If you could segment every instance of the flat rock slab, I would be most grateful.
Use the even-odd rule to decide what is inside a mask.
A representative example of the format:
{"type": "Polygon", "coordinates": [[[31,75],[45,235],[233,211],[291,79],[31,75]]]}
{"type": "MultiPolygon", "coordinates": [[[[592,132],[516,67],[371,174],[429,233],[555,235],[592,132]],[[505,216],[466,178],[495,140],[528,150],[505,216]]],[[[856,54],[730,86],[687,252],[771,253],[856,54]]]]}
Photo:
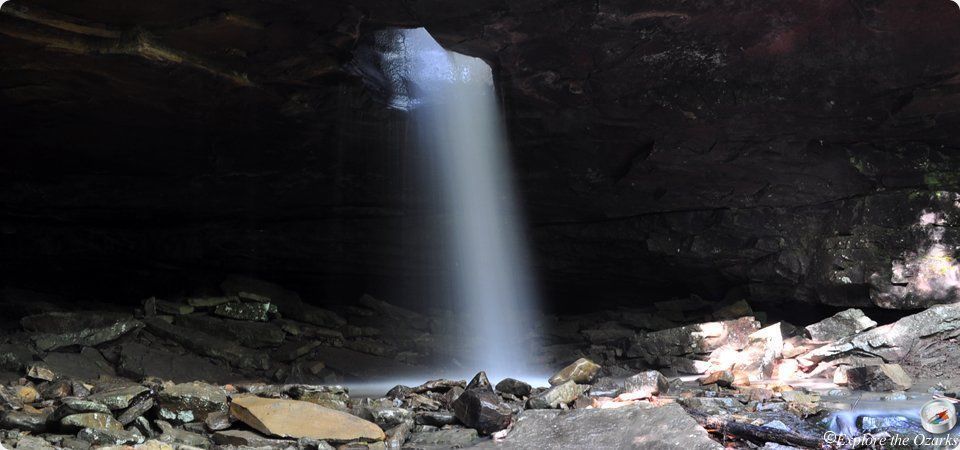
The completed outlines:
{"type": "Polygon", "coordinates": [[[25,330],[36,332],[31,338],[35,347],[41,351],[50,351],[66,347],[81,346],[96,346],[114,340],[127,333],[144,326],[142,322],[126,315],[110,313],[90,312],[82,313],[48,313],[25,317],[21,320],[21,324],[25,330]]]}
{"type": "Polygon", "coordinates": [[[347,442],[356,440],[381,441],[385,439],[384,431],[375,424],[352,415],[303,401],[279,399],[270,399],[252,396],[233,398],[230,408],[231,415],[242,422],[262,433],[272,436],[292,438],[307,438],[340,442],[347,442]]]}
{"type": "Polygon", "coordinates": [[[232,340],[222,338],[189,328],[173,325],[153,317],[145,322],[149,331],[161,337],[172,340],[199,354],[222,360],[235,367],[253,369],[265,369],[269,366],[267,355],[243,347],[237,344],[232,340]]]}
{"type": "Polygon", "coordinates": [[[501,442],[486,441],[472,448],[499,448],[517,450],[630,449],[660,450],[669,449],[696,450],[720,450],[724,446],[710,439],[706,431],[676,403],[657,407],[635,405],[612,409],[582,409],[565,411],[553,410],[527,410],[519,415],[512,430],[501,442]]]}
{"type": "Polygon", "coordinates": [[[851,308],[838,313],[828,318],[814,324],[810,325],[805,328],[812,340],[822,342],[833,341],[854,335],[860,332],[876,327],[877,323],[865,315],[862,310],[851,308]]]}

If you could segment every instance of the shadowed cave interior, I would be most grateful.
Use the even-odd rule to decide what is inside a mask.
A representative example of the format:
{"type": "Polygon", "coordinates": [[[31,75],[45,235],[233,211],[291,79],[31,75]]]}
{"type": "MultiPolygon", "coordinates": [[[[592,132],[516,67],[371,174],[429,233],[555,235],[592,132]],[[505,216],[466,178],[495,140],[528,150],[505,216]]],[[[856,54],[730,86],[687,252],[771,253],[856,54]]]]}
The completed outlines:
{"type": "Polygon", "coordinates": [[[828,0],[812,3],[552,0],[269,2],[203,0],[154,2],[11,0],[0,5],[0,440],[8,448],[534,448],[784,448],[842,448],[862,436],[952,437],[926,428],[925,403],[957,398],[960,319],[960,7],[948,0],[828,0]]]}

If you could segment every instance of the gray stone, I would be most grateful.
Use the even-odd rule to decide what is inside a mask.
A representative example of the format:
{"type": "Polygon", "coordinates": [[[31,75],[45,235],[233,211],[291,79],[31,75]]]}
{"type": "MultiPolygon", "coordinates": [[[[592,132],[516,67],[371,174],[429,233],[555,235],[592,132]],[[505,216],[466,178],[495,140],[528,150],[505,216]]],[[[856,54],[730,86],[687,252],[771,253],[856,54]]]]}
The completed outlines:
{"type": "Polygon", "coordinates": [[[143,327],[143,323],[128,316],[113,313],[101,312],[66,313],[53,312],[32,316],[25,317],[20,321],[24,329],[37,332],[31,338],[34,345],[39,351],[50,351],[66,347],[81,346],[96,346],[116,339],[136,329],[143,327]]]}
{"type": "Polygon", "coordinates": [[[749,345],[749,335],[760,329],[760,324],[752,316],[731,321],[713,322],[674,328],[638,335],[631,344],[627,352],[628,357],[642,357],[646,362],[660,366],[661,358],[670,356],[677,357],[709,353],[723,346],[728,346],[735,349],[741,349],[749,345]]]}
{"type": "Polygon", "coordinates": [[[601,367],[597,364],[585,358],[581,358],[562,369],[551,377],[548,381],[550,385],[555,386],[571,381],[582,384],[592,382],[599,373],[601,367]]]}
{"type": "Polygon", "coordinates": [[[214,311],[215,315],[231,319],[240,320],[265,322],[269,319],[270,307],[270,303],[246,302],[232,302],[222,304],[217,306],[214,311]]]}
{"type": "Polygon", "coordinates": [[[506,378],[498,383],[495,388],[497,392],[510,394],[519,397],[526,397],[530,395],[531,391],[531,387],[529,384],[522,381],[511,378],[506,378]]]}
{"type": "Polygon", "coordinates": [[[573,402],[585,392],[590,386],[580,385],[568,380],[567,382],[550,388],[542,392],[533,395],[528,402],[528,407],[532,409],[542,409],[557,408],[561,405],[567,405],[573,402]]]}
{"type": "Polygon", "coordinates": [[[153,408],[155,404],[154,398],[146,397],[139,400],[120,414],[117,416],[117,420],[125,426],[133,422],[139,417],[145,414],[153,408]]]}
{"type": "Polygon", "coordinates": [[[473,429],[454,428],[441,430],[413,433],[403,447],[406,450],[434,450],[464,448],[470,446],[478,441],[479,437],[477,431],[473,429]]]}
{"type": "Polygon", "coordinates": [[[144,441],[144,437],[137,432],[120,429],[121,430],[89,428],[84,428],[78,432],[77,438],[96,446],[113,446],[137,444],[144,441]]]}
{"type": "Polygon", "coordinates": [[[546,410],[528,410],[519,415],[512,429],[502,441],[488,441],[478,444],[476,448],[499,448],[515,450],[607,449],[680,450],[720,450],[724,447],[710,438],[705,430],[677,404],[668,404],[658,407],[634,405],[610,409],[579,409],[566,411],[546,410]]]}
{"type": "Polygon", "coordinates": [[[94,380],[103,375],[110,376],[115,375],[115,371],[103,357],[100,353],[95,350],[91,349],[92,351],[81,353],[67,353],[53,352],[48,354],[44,359],[44,366],[55,373],[58,377],[62,377],[79,380],[94,380]]]}
{"type": "Polygon", "coordinates": [[[61,426],[67,429],[80,430],[78,429],[90,428],[98,430],[119,431],[123,431],[123,425],[114,418],[111,414],[107,413],[91,412],[93,413],[86,413],[76,414],[64,417],[60,421],[61,426]]]}
{"type": "Polygon", "coordinates": [[[22,372],[33,362],[34,354],[27,346],[16,344],[2,344],[0,347],[0,369],[16,372],[22,372]]]}
{"type": "Polygon", "coordinates": [[[199,382],[190,382],[167,387],[158,393],[159,416],[167,420],[178,422],[203,422],[209,414],[217,412],[224,412],[228,410],[226,393],[221,387],[199,382]]]}
{"type": "Polygon", "coordinates": [[[624,384],[624,392],[643,398],[652,396],[665,394],[669,389],[669,382],[659,371],[645,371],[634,375],[625,379],[624,384]]]}
{"type": "Polygon", "coordinates": [[[156,311],[161,314],[178,315],[184,315],[193,313],[195,308],[191,305],[182,303],[162,300],[156,300],[156,311]]]}
{"type": "Polygon", "coordinates": [[[54,446],[41,437],[33,436],[22,436],[15,447],[18,450],[57,450],[54,446]]]}
{"type": "Polygon", "coordinates": [[[99,392],[90,395],[87,399],[107,406],[111,410],[116,410],[128,408],[134,400],[136,400],[149,393],[150,389],[140,385],[131,385],[127,386],[114,388],[99,392]]]}
{"type": "Polygon", "coordinates": [[[203,435],[174,427],[169,423],[163,420],[157,420],[155,423],[162,433],[158,440],[165,442],[181,444],[205,449],[210,447],[210,439],[203,435]]]}
{"type": "Polygon", "coordinates": [[[18,429],[22,431],[39,432],[45,431],[48,427],[48,416],[43,414],[34,414],[21,411],[7,411],[0,414],[0,428],[7,429],[18,429]]]}
{"type": "Polygon", "coordinates": [[[275,360],[283,362],[290,362],[309,354],[314,349],[321,345],[320,342],[312,340],[290,340],[281,346],[271,351],[271,355],[275,360]]]}
{"type": "Polygon", "coordinates": [[[810,325],[805,328],[813,341],[830,342],[851,336],[866,330],[876,327],[877,323],[865,315],[861,309],[847,309],[817,323],[810,325]]]}
{"type": "Polygon", "coordinates": [[[298,440],[267,437],[253,431],[243,430],[224,430],[215,432],[212,437],[214,442],[218,445],[226,445],[243,446],[257,448],[285,448],[292,447],[296,448],[298,440]]]}
{"type": "Polygon", "coordinates": [[[506,428],[510,423],[512,416],[512,410],[501,402],[500,397],[489,388],[466,389],[451,405],[455,416],[467,427],[475,429],[481,434],[489,434],[506,428]]]}

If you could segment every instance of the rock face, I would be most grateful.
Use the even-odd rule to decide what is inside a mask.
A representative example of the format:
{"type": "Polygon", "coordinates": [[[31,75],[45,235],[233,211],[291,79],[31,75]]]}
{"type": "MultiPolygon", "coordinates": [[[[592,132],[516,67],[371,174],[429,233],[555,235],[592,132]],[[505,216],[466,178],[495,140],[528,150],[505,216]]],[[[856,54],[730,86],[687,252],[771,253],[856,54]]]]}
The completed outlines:
{"type": "Polygon", "coordinates": [[[348,62],[382,27],[425,27],[449,49],[489,60],[505,104],[521,199],[531,218],[535,257],[556,300],[636,298],[637,290],[681,285],[720,296],[729,285],[742,285],[753,302],[819,302],[838,305],[908,308],[957,299],[951,252],[957,247],[955,225],[958,155],[948,151],[957,139],[956,61],[960,60],[960,18],[949,1],[894,0],[863,8],[846,0],[827,0],[814,7],[747,1],[678,3],[660,7],[628,2],[453,2],[406,5],[380,0],[301,4],[281,10],[256,2],[233,3],[225,10],[210,0],[185,3],[158,13],[156,7],[103,0],[99,8],[82,8],[67,0],[22,6],[15,0],[5,5],[0,66],[6,68],[0,122],[19,132],[0,136],[4,217],[3,273],[40,284],[57,275],[60,287],[97,296],[107,281],[135,292],[170,282],[169,272],[194,275],[198,266],[271,273],[304,285],[340,286],[343,271],[357,278],[423,278],[440,266],[408,255],[429,249],[437,230],[430,226],[409,173],[416,151],[402,145],[407,116],[377,102],[376,77],[360,78],[348,62]],[[44,88],[20,85],[25,78],[45,80],[44,88]],[[47,50],[70,47],[70,54],[47,50]]]}
{"type": "Polygon", "coordinates": [[[542,449],[606,448],[613,449],[650,449],[720,450],[724,447],[710,439],[704,430],[675,403],[659,407],[630,406],[613,409],[582,409],[567,411],[527,410],[518,416],[516,423],[505,439],[497,443],[487,442],[480,444],[476,448],[497,448],[525,450],[542,449]]]}
{"type": "Polygon", "coordinates": [[[385,439],[385,434],[377,425],[346,413],[322,407],[312,403],[293,400],[271,399],[249,396],[233,398],[230,407],[231,416],[264,434],[281,437],[306,438],[343,442],[358,440],[381,441],[385,439]]]}
{"type": "Polygon", "coordinates": [[[851,308],[836,314],[831,317],[806,327],[805,329],[813,340],[817,341],[830,342],[851,336],[865,330],[875,327],[878,324],[865,315],[861,310],[851,308]]]}

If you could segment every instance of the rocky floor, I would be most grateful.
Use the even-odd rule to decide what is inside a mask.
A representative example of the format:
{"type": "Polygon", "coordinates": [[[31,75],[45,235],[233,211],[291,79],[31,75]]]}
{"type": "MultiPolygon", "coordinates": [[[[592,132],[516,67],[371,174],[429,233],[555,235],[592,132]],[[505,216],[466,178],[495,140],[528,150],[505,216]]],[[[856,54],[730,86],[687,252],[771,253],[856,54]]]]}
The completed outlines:
{"type": "Polygon", "coordinates": [[[854,308],[800,329],[785,322],[770,323],[744,301],[714,304],[695,298],[659,303],[650,308],[602,311],[576,316],[544,317],[534,334],[544,336],[538,363],[559,370],[539,387],[511,378],[491,382],[483,371],[469,380],[436,379],[376,392],[350,395],[353,383],[421,378],[440,361],[467,361],[463,349],[451,347],[452,313],[418,313],[366,296],[351,305],[328,310],[304,303],[296,293],[260,280],[230,276],[215,295],[170,299],[147,298],[135,312],[74,310],[31,293],[4,290],[9,324],[0,344],[0,430],[0,442],[7,448],[269,449],[484,448],[573,449],[586,448],[851,448],[862,445],[843,438],[924,434],[916,420],[919,405],[931,398],[957,398],[955,338],[960,332],[960,305],[940,305],[882,326],[854,308]]]}

